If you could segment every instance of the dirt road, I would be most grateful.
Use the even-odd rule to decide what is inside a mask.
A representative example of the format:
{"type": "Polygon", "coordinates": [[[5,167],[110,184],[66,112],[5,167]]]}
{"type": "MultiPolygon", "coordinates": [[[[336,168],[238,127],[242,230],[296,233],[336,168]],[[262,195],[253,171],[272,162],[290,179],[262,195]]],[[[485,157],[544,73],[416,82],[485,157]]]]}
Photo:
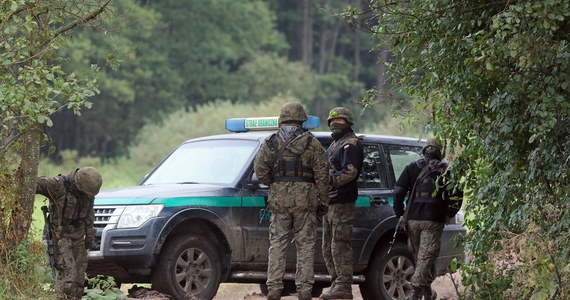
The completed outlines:
{"type": "MultiPolygon", "coordinates": [[[[212,300],[264,300],[267,298],[262,295],[258,284],[223,283],[221,284],[217,294],[212,300]]],[[[444,300],[458,300],[456,289],[450,276],[447,275],[436,278],[431,288],[435,289],[438,295],[437,299],[444,300]]],[[[128,299],[167,300],[163,297],[153,297],[152,293],[157,291],[148,290],[149,294],[142,298],[130,298],[128,299]]],[[[358,285],[353,285],[353,300],[363,300],[358,285]]],[[[288,296],[281,298],[284,300],[297,300],[297,296],[288,296]]],[[[459,284],[460,279],[459,274],[455,273],[453,277],[456,283],[459,284]]],[[[128,290],[132,285],[123,285],[121,288],[126,294],[128,290]]]]}
{"type": "MultiPolygon", "coordinates": [[[[247,284],[225,283],[220,286],[217,294],[214,298],[214,300],[263,300],[267,297],[262,296],[258,284],[247,284]]],[[[448,274],[447,276],[442,276],[437,278],[432,285],[438,294],[438,299],[457,300],[457,293],[451,279],[448,274]]],[[[362,300],[362,298],[358,285],[353,285],[353,294],[354,300],[362,300]]],[[[298,298],[294,296],[288,296],[281,299],[286,300],[297,300],[298,298]]],[[[459,283],[459,274],[454,274],[455,281],[459,283]]],[[[316,300],[317,298],[312,298],[316,300]]]]}

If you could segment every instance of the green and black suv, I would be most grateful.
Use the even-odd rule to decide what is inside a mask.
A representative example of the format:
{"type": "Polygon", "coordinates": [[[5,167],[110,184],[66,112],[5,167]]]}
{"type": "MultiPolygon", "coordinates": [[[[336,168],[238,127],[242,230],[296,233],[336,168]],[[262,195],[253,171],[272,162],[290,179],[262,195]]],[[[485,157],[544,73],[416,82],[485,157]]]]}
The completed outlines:
{"type": "MultiPolygon", "coordinates": [[[[193,139],[183,143],[168,156],[137,186],[102,191],[96,196],[95,205],[96,246],[89,251],[88,275],[104,274],[114,276],[119,283],[152,283],[153,288],[182,300],[189,293],[208,299],[213,298],[221,282],[260,283],[262,292],[265,288],[269,241],[268,231],[270,212],[266,207],[268,188],[260,184],[253,171],[253,161],[261,143],[271,133],[258,131],[216,135],[193,139]]],[[[405,243],[406,236],[400,235],[391,252],[387,254],[397,221],[392,207],[394,183],[406,164],[419,157],[423,141],[411,138],[360,134],[364,148],[364,168],[358,181],[359,194],[353,232],[354,266],[354,282],[358,284],[365,300],[392,299],[406,299],[411,291],[410,279],[414,268],[412,256],[405,243]]],[[[461,213],[445,229],[435,273],[439,275],[446,273],[451,259],[464,256],[461,248],[456,248],[454,236],[465,234],[466,230],[461,224],[461,213]]],[[[315,261],[315,283],[313,293],[317,296],[330,283],[318,240],[315,261]]],[[[295,250],[292,242],[287,257],[286,291],[294,294],[295,250]]],[[[329,132],[313,132],[325,148],[333,141],[329,132]]],[[[246,131],[243,120],[240,126],[236,131],[246,131]]],[[[319,227],[319,240],[323,233],[319,227]]]]}

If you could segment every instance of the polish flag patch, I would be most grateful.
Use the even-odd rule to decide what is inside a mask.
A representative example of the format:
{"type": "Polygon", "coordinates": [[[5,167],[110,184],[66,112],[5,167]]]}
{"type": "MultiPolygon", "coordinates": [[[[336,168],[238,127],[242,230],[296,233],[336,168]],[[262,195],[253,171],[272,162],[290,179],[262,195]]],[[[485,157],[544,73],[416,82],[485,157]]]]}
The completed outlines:
{"type": "Polygon", "coordinates": [[[344,146],[343,149],[345,149],[345,150],[349,148],[350,145],[348,144],[344,146]]]}
{"type": "Polygon", "coordinates": [[[53,177],[54,180],[59,181],[60,180],[59,177],[53,177]]]}

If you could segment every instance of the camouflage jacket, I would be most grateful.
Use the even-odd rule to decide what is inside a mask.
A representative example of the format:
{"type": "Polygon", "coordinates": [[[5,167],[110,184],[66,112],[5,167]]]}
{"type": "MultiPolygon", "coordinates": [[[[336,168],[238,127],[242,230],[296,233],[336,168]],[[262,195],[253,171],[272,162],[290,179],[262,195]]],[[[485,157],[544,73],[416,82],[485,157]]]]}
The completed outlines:
{"type": "Polygon", "coordinates": [[[94,197],[81,192],[76,189],[74,183],[67,178],[73,178],[72,173],[70,176],[60,175],[53,177],[39,177],[37,182],[36,193],[46,196],[50,202],[50,227],[57,236],[79,239],[85,236],[93,236],[95,232],[94,226],[94,213],[93,209],[94,201],[94,197]]]}
{"type": "Polygon", "coordinates": [[[324,149],[318,140],[309,132],[297,126],[288,125],[280,127],[279,131],[266,139],[261,145],[254,162],[254,169],[259,180],[270,187],[268,203],[271,210],[277,213],[283,213],[315,210],[319,204],[328,205],[328,160],[324,149]],[[278,161],[279,150],[288,140],[291,140],[282,153],[284,157],[298,156],[305,173],[310,173],[314,182],[274,181],[278,161]]]}

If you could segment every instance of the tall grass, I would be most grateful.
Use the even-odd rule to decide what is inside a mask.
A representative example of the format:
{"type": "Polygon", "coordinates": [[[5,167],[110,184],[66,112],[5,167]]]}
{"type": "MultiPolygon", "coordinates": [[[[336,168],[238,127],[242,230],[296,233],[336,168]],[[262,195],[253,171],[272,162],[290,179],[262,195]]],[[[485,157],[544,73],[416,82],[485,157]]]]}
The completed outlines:
{"type": "Polygon", "coordinates": [[[7,254],[10,256],[1,259],[7,263],[0,265],[0,299],[54,299],[55,295],[53,291],[54,281],[50,274],[51,271],[46,264],[45,246],[41,243],[37,241],[26,240],[19,245],[13,253],[7,254]]]}

